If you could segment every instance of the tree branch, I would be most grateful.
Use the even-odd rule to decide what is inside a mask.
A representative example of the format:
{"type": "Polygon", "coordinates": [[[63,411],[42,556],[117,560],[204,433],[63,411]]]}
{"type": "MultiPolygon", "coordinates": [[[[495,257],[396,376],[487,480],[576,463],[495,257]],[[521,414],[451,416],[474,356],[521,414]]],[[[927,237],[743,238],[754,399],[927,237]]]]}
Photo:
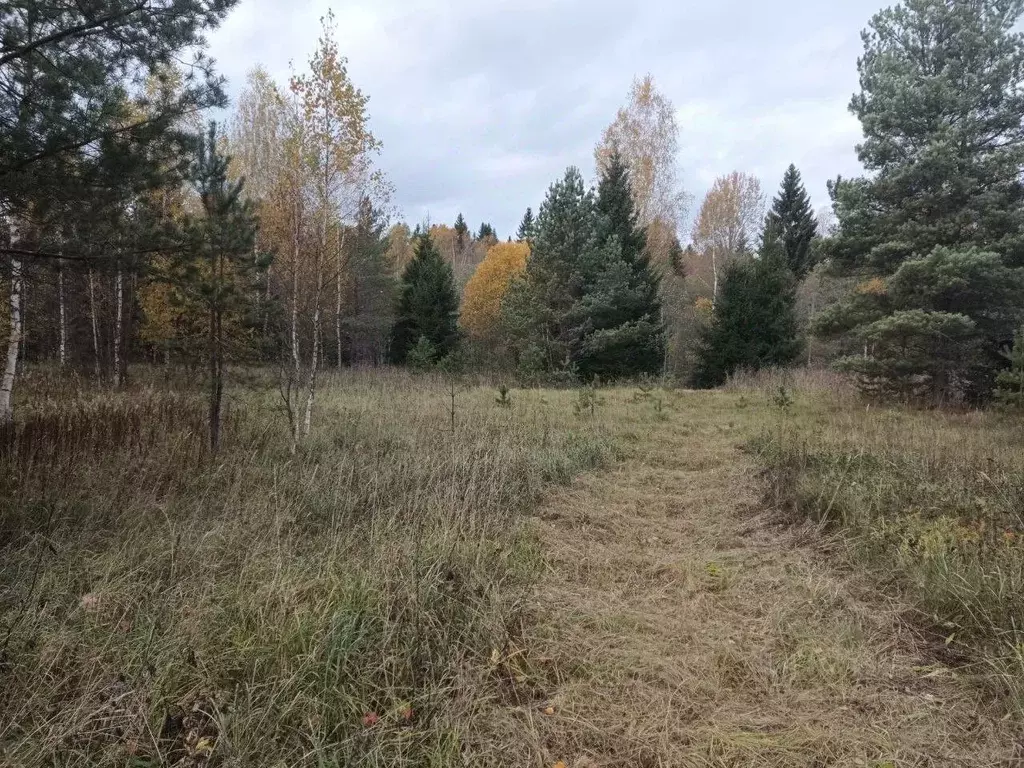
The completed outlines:
{"type": "Polygon", "coordinates": [[[15,59],[20,58],[43,46],[72,37],[83,37],[96,31],[100,27],[110,22],[124,18],[144,9],[146,5],[146,0],[142,0],[129,8],[100,17],[51,34],[29,43],[8,53],[0,55],[0,67],[15,59]]]}

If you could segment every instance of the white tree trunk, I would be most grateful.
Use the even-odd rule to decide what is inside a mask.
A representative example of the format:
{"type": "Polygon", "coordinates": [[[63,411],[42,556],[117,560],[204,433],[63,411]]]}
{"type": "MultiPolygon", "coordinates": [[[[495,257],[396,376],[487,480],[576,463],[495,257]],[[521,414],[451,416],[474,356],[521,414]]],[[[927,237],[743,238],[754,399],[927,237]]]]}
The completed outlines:
{"type": "Polygon", "coordinates": [[[113,342],[113,385],[118,388],[122,382],[122,360],[121,349],[123,329],[123,273],[120,262],[118,262],[115,280],[115,330],[113,342]]]}
{"type": "Polygon", "coordinates": [[[318,354],[319,340],[322,334],[321,325],[321,300],[323,289],[323,269],[320,257],[315,268],[317,273],[314,307],[311,357],[308,382],[307,397],[303,421],[303,437],[308,436],[311,430],[311,419],[315,396],[317,376],[317,371],[319,363],[318,354]]]}
{"type": "Polygon", "coordinates": [[[0,386],[0,423],[13,421],[13,411],[12,398],[22,333],[22,265],[20,260],[12,259],[11,264],[11,280],[9,300],[10,322],[10,330],[7,347],[6,362],[0,386]]]}
{"type": "Polygon", "coordinates": [[[88,274],[89,288],[90,316],[93,344],[95,375],[98,382],[101,377],[101,368],[99,340],[97,310],[95,297],[94,274],[91,268],[88,274]]]}
{"type": "MultiPolygon", "coordinates": [[[[311,420],[313,407],[315,396],[318,362],[318,344],[314,342],[311,357],[307,396],[303,421],[303,436],[307,437],[311,430],[311,420]]],[[[314,312],[313,322],[314,332],[314,337],[316,337],[320,330],[321,318],[321,312],[318,306],[314,312]]]]}
{"type": "Polygon", "coordinates": [[[298,311],[300,239],[297,205],[294,211],[293,237],[292,289],[291,304],[291,348],[295,372],[297,378],[301,367],[300,360],[298,334],[298,311]]]}
{"type": "Polygon", "coordinates": [[[343,302],[342,298],[343,286],[343,277],[342,273],[343,263],[342,253],[344,240],[342,235],[339,242],[339,246],[337,262],[337,274],[336,278],[337,290],[336,301],[335,324],[337,348],[337,354],[336,366],[339,371],[342,366],[343,351],[342,330],[342,310],[343,302]]]}
{"type": "Polygon", "coordinates": [[[346,265],[346,260],[344,256],[344,252],[347,234],[344,227],[339,226],[340,234],[339,233],[337,268],[337,292],[336,315],[337,355],[337,367],[339,371],[342,367],[343,348],[342,327],[343,295],[343,275],[346,265]]]}
{"type": "Polygon", "coordinates": [[[717,302],[718,292],[718,277],[717,258],[714,247],[711,251],[713,275],[713,285],[712,308],[714,308],[717,302]]]}
{"type": "Polygon", "coordinates": [[[57,280],[58,284],[59,324],[59,352],[58,356],[60,368],[64,368],[66,363],[67,337],[66,316],[64,285],[64,275],[63,266],[58,262],[57,280]]]}

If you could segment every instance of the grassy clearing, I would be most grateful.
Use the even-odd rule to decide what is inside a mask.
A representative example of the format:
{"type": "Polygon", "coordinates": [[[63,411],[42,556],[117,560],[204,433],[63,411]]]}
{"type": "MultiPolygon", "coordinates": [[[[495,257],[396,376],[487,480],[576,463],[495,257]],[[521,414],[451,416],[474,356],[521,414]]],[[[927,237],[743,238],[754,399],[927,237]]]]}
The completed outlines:
{"type": "MultiPolygon", "coordinates": [[[[809,520],[824,530],[843,534],[856,568],[864,569],[917,610],[913,623],[933,633],[938,649],[956,660],[962,674],[973,675],[1005,696],[1007,707],[1018,716],[1024,715],[1024,419],[999,413],[929,411],[867,406],[843,388],[818,382],[797,382],[794,405],[776,409],[775,424],[752,443],[768,475],[770,500],[792,520],[809,520]]],[[[771,398],[778,390],[779,380],[766,380],[748,396],[771,398]]]]}
{"type": "Polygon", "coordinates": [[[862,766],[869,768],[995,767],[1019,763],[1018,726],[958,670],[934,658],[933,647],[907,624],[905,603],[881,594],[867,569],[835,566],[842,561],[826,555],[838,542],[806,525],[779,525],[778,516],[766,510],[755,455],[744,447],[768,424],[806,417],[808,399],[790,382],[792,404],[780,406],[777,388],[731,392],[677,392],[665,401],[666,421],[613,469],[588,474],[546,497],[537,517],[548,568],[538,587],[538,614],[523,645],[534,667],[548,670],[550,715],[527,711],[536,758],[509,764],[545,766],[683,766],[695,768],[862,766]]]}
{"type": "Polygon", "coordinates": [[[514,694],[492,660],[516,645],[539,564],[536,544],[521,522],[544,488],[609,460],[659,419],[659,411],[643,399],[614,407],[598,405],[599,419],[576,411],[576,393],[514,391],[510,408],[498,406],[489,387],[464,388],[456,395],[456,431],[450,429],[449,394],[441,380],[375,372],[333,377],[321,391],[312,439],[293,457],[275,390],[232,394],[225,447],[215,460],[206,455],[202,398],[141,387],[117,394],[83,391],[57,406],[58,381],[28,374],[22,391],[34,394],[21,408],[19,428],[2,436],[0,479],[0,763],[19,766],[289,765],[386,766],[503,765],[511,734],[494,711],[514,694]]]}

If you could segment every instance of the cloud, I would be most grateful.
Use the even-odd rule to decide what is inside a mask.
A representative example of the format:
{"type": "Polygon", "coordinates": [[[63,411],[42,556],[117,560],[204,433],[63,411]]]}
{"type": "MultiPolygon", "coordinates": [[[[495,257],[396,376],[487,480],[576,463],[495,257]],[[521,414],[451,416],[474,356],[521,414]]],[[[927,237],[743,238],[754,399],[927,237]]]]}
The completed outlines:
{"type": "MultiPolygon", "coordinates": [[[[370,96],[371,127],[385,145],[379,162],[397,187],[396,203],[408,221],[452,221],[460,210],[472,224],[491,221],[502,236],[513,233],[526,206],[538,207],[548,186],[572,163],[593,176],[593,147],[625,99],[634,76],[651,72],[658,87],[675,103],[680,127],[680,175],[687,192],[698,202],[715,177],[736,169],[759,175],[767,191],[773,194],[788,163],[797,163],[818,206],[827,202],[824,185],[828,178],[859,173],[854,147],[860,136],[859,125],[845,109],[857,85],[856,59],[861,49],[859,33],[880,4],[879,0],[846,0],[842,3],[795,0],[782,5],[753,0],[723,0],[699,5],[640,0],[627,4],[604,0],[352,0],[334,9],[340,45],[355,83],[370,96]]],[[[300,70],[315,46],[327,1],[244,0],[211,39],[212,51],[236,93],[249,69],[259,63],[283,83],[291,61],[300,70]]]]}

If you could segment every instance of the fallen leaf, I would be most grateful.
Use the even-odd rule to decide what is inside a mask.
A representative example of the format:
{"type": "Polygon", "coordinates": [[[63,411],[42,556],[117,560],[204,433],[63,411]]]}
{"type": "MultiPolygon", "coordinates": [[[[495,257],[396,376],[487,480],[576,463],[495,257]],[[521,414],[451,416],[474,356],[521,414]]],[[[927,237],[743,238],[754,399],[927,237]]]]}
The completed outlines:
{"type": "Polygon", "coordinates": [[[545,715],[552,715],[556,712],[553,706],[547,706],[543,711],[545,715]]]}
{"type": "Polygon", "coordinates": [[[90,592],[82,596],[80,600],[80,606],[87,611],[95,611],[100,607],[101,599],[100,595],[92,592],[90,592]]]}

